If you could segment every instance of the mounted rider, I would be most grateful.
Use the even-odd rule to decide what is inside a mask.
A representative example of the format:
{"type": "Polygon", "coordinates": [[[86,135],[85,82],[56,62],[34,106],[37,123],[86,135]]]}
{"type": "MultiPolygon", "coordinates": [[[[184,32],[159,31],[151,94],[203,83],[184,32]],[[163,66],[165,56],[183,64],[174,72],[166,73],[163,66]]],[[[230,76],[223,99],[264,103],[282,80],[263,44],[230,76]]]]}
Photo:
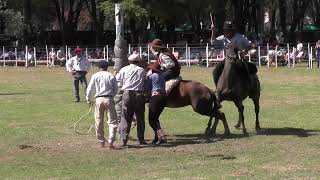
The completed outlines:
{"type": "Polygon", "coordinates": [[[170,50],[162,45],[162,41],[159,39],[154,39],[150,44],[149,42],[150,49],[153,54],[156,58],[157,59],[157,63],[160,64],[162,72],[162,76],[164,77],[165,81],[179,77],[181,68],[179,63],[175,56],[174,56],[170,50]]]}
{"type": "MultiPolygon", "coordinates": [[[[233,59],[238,58],[242,60],[244,60],[245,55],[250,49],[254,48],[254,44],[244,35],[237,32],[235,26],[230,22],[226,22],[223,28],[224,34],[211,41],[211,45],[215,47],[222,48],[226,50],[226,55],[229,59],[233,59]]],[[[248,73],[248,77],[250,77],[250,74],[254,74],[258,71],[255,65],[249,62],[245,61],[242,61],[246,63],[242,63],[248,73]]],[[[218,64],[216,68],[216,69],[221,68],[222,72],[224,63],[222,64],[218,64]]],[[[251,85],[252,84],[250,79],[249,78],[250,84],[251,85]]]]}

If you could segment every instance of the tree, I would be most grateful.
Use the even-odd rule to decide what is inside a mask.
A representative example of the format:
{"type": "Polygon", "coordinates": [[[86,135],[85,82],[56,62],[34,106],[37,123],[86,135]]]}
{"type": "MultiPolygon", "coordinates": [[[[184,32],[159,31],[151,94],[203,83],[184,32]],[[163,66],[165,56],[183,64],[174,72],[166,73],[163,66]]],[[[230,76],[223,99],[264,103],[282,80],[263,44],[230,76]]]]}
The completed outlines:
{"type": "Polygon", "coordinates": [[[83,4],[83,0],[71,0],[67,1],[70,3],[65,2],[65,0],[51,0],[54,4],[55,5],[56,13],[59,23],[60,27],[62,42],[63,45],[67,44],[74,44],[75,42],[75,31],[76,33],[79,18],[82,8],[83,4]],[[67,13],[67,17],[65,17],[65,13],[67,13]]]}

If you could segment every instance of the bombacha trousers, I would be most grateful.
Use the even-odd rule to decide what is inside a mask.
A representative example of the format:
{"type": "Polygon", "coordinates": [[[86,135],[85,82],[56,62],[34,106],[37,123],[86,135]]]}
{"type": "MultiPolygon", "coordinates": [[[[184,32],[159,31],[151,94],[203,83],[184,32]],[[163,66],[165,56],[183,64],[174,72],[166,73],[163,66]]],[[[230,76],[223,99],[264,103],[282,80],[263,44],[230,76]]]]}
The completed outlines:
{"type": "Polygon", "coordinates": [[[117,129],[118,124],[117,115],[115,108],[115,103],[113,99],[113,97],[98,97],[97,99],[96,97],[95,117],[95,121],[96,135],[99,142],[103,142],[107,140],[105,139],[104,134],[104,116],[107,111],[109,130],[109,134],[108,143],[113,143],[115,140],[117,129]]]}
{"type": "Polygon", "coordinates": [[[136,115],[137,123],[137,134],[139,141],[144,141],[145,122],[144,119],[145,105],[145,101],[143,92],[133,91],[124,91],[122,98],[122,111],[120,125],[120,131],[121,139],[124,140],[128,140],[128,137],[130,133],[131,125],[134,113],[136,115]]]}

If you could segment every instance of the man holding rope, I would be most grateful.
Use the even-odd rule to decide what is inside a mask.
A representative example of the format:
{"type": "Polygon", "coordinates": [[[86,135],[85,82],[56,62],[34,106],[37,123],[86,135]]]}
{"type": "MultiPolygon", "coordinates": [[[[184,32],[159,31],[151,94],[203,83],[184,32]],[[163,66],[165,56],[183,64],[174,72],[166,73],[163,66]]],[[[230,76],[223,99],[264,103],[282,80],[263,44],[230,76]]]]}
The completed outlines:
{"type": "Polygon", "coordinates": [[[110,150],[114,148],[113,144],[115,140],[118,122],[117,119],[117,114],[115,108],[114,96],[115,96],[118,90],[117,82],[114,76],[109,72],[107,72],[108,66],[108,61],[103,60],[98,63],[100,71],[92,75],[91,79],[88,86],[86,96],[87,101],[90,102],[92,94],[95,91],[96,104],[95,109],[95,121],[96,135],[101,146],[101,147],[105,147],[105,142],[106,140],[104,136],[104,113],[107,112],[108,117],[109,133],[109,137],[108,141],[110,150]]]}

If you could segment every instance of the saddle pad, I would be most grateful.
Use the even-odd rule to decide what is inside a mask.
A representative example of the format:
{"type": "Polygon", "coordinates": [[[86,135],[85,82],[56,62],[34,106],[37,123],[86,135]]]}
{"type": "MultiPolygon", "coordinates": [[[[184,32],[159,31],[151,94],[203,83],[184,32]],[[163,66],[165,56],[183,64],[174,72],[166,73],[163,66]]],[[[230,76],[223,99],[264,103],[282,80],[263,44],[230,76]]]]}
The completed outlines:
{"type": "Polygon", "coordinates": [[[182,79],[179,75],[178,77],[167,81],[166,82],[165,87],[167,97],[168,96],[172,90],[182,79]]]}

